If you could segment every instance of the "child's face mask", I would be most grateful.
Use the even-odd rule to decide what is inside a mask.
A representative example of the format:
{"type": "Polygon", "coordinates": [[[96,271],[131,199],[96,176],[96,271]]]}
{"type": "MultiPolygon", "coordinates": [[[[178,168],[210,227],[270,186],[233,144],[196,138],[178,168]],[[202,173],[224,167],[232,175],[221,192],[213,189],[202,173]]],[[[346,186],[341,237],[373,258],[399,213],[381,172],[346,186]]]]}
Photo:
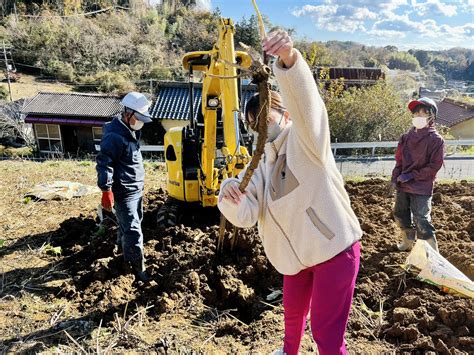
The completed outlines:
{"type": "Polygon", "coordinates": [[[424,128],[427,126],[428,122],[428,117],[418,116],[416,116],[412,118],[412,123],[415,128],[420,129],[424,128]]]}

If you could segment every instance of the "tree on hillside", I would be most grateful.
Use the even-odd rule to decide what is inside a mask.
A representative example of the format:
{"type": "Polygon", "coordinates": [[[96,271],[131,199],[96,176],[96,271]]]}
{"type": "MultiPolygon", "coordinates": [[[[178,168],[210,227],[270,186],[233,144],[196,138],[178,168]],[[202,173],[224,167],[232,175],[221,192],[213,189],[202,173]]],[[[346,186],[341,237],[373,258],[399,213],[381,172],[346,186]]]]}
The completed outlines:
{"type": "Polygon", "coordinates": [[[167,20],[168,25],[166,31],[173,48],[182,53],[193,51],[203,51],[212,49],[218,37],[218,24],[221,17],[218,11],[212,13],[206,12],[194,12],[191,16],[191,11],[185,8],[181,8],[178,12],[169,16],[167,20]]]}
{"type": "Polygon", "coordinates": [[[363,61],[363,63],[364,67],[368,67],[371,68],[376,67],[380,64],[379,63],[375,58],[371,57],[367,58],[363,61]]]}
{"type": "Polygon", "coordinates": [[[115,6],[128,7],[132,7],[139,2],[144,4],[148,4],[143,0],[34,0],[30,1],[22,0],[3,0],[0,4],[0,12],[3,16],[7,16],[16,12],[16,14],[38,14],[43,11],[48,10],[53,11],[66,16],[82,12],[87,12],[101,10],[115,6]]]}
{"type": "Polygon", "coordinates": [[[302,51],[303,56],[307,62],[310,67],[313,68],[320,66],[329,66],[333,65],[334,61],[332,56],[329,50],[323,45],[316,42],[313,42],[307,45],[302,45],[301,43],[297,44],[298,49],[302,51]]]}
{"type": "Polygon", "coordinates": [[[1,101],[0,105],[0,141],[9,141],[12,143],[16,143],[25,144],[32,147],[35,143],[35,138],[30,124],[25,124],[25,123],[20,112],[24,104],[24,99],[6,103],[1,101]]]}
{"type": "Polygon", "coordinates": [[[172,13],[177,11],[181,9],[183,7],[188,8],[196,6],[197,1],[195,0],[162,0],[160,5],[159,5],[162,10],[168,11],[172,13]]]}
{"type": "Polygon", "coordinates": [[[396,53],[394,52],[398,52],[398,48],[396,46],[392,45],[388,45],[384,47],[385,50],[389,52],[396,53]]]}
{"type": "Polygon", "coordinates": [[[258,25],[257,17],[253,14],[248,20],[244,17],[239,21],[235,25],[235,42],[237,46],[240,42],[250,46],[260,52],[261,50],[261,43],[258,25]]]}
{"type": "Polygon", "coordinates": [[[411,50],[407,52],[412,55],[417,59],[419,63],[422,67],[426,67],[430,62],[431,58],[429,52],[422,50],[411,50]]]}
{"type": "Polygon", "coordinates": [[[419,63],[417,59],[412,55],[408,53],[404,52],[396,52],[391,56],[389,60],[388,67],[391,69],[397,69],[415,71],[419,69],[419,63]]]}
{"type": "Polygon", "coordinates": [[[86,78],[89,86],[93,89],[91,81],[95,80],[103,88],[120,86],[125,87],[122,80],[137,81],[148,76],[159,64],[163,67],[179,66],[179,56],[172,51],[167,52],[166,48],[168,44],[165,36],[166,20],[155,11],[151,10],[139,16],[124,12],[114,12],[99,14],[93,18],[75,17],[67,18],[47,17],[17,21],[12,18],[6,23],[6,31],[9,42],[15,43],[13,57],[16,62],[40,68],[44,74],[65,81],[81,81],[82,76],[86,78]],[[108,71],[116,73],[118,75],[105,75],[108,71]],[[111,85],[110,80],[116,79],[118,83],[111,85]]]}
{"type": "Polygon", "coordinates": [[[377,141],[379,137],[383,140],[397,140],[401,134],[407,130],[410,126],[411,116],[407,110],[404,102],[393,87],[385,81],[381,81],[375,85],[363,88],[352,88],[347,91],[338,90],[333,88],[323,91],[323,98],[325,102],[329,117],[329,121],[332,141],[346,142],[367,141],[377,141]]]}
{"type": "Polygon", "coordinates": [[[466,68],[465,72],[465,76],[466,80],[473,81],[474,81],[474,62],[471,62],[469,66],[466,68]]]}
{"type": "Polygon", "coordinates": [[[438,72],[442,74],[444,77],[447,73],[448,65],[448,61],[444,58],[440,56],[436,56],[431,62],[431,66],[438,72]]]}

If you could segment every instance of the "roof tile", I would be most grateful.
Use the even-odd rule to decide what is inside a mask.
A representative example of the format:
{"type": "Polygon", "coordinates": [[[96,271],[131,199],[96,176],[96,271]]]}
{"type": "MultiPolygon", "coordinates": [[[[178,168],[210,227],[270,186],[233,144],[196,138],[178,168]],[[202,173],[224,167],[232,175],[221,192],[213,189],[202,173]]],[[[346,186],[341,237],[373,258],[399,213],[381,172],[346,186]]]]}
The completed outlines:
{"type": "MultiPolygon", "coordinates": [[[[189,83],[169,82],[164,82],[159,84],[157,98],[150,111],[152,118],[161,120],[165,119],[176,120],[189,120],[189,110],[190,106],[189,102],[190,98],[189,91],[189,83]]],[[[202,98],[202,84],[195,83],[194,86],[194,95],[193,106],[194,118],[197,118],[197,115],[202,98]]],[[[243,94],[243,106],[244,108],[247,102],[256,92],[256,86],[252,85],[244,85],[242,90],[243,94]]]]}
{"type": "Polygon", "coordinates": [[[122,111],[123,107],[120,103],[120,99],[115,96],[96,94],[70,93],[54,93],[40,92],[24,106],[21,112],[24,114],[53,115],[91,117],[102,117],[106,118],[116,116],[122,111]]]}
{"type": "Polygon", "coordinates": [[[467,104],[453,100],[453,99],[446,98],[438,104],[438,111],[437,120],[439,123],[448,127],[451,127],[466,120],[474,118],[474,105],[467,104]]]}

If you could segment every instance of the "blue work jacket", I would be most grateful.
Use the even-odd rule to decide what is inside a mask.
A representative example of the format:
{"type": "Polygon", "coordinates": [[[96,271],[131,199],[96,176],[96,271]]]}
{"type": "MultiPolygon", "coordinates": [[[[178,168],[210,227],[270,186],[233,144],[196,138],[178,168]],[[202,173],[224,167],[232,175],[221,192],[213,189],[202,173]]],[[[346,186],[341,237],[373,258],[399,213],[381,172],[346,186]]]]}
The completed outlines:
{"type": "Polygon", "coordinates": [[[105,124],[99,152],[96,158],[97,163],[96,168],[98,176],[98,186],[103,191],[112,190],[116,199],[124,198],[143,193],[145,175],[139,140],[141,136],[141,131],[131,131],[118,117],[105,124]]]}

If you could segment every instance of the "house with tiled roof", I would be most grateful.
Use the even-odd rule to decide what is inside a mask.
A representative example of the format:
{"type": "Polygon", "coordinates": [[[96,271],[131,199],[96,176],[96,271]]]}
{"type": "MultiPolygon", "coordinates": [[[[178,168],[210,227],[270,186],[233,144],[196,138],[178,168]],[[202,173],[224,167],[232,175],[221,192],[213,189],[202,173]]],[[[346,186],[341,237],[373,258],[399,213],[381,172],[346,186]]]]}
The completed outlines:
{"type": "MultiPolygon", "coordinates": [[[[183,127],[189,125],[192,117],[199,122],[200,108],[202,97],[202,83],[194,83],[192,93],[191,92],[189,83],[183,82],[163,82],[159,83],[155,101],[150,111],[152,118],[160,122],[166,131],[173,127],[183,127]],[[192,100],[192,106],[190,103],[192,100]]],[[[242,85],[241,104],[242,108],[246,106],[247,101],[256,93],[256,85],[242,85]]]]}
{"type": "Polygon", "coordinates": [[[438,104],[438,123],[450,128],[450,132],[456,139],[474,139],[474,105],[448,98],[446,98],[438,104]]]}
{"type": "Polygon", "coordinates": [[[82,93],[56,93],[40,92],[25,104],[21,112],[25,118],[25,123],[31,123],[40,153],[45,154],[67,154],[76,155],[84,153],[95,153],[98,149],[102,135],[102,126],[116,116],[120,114],[123,108],[118,97],[109,95],[82,93]]]}

